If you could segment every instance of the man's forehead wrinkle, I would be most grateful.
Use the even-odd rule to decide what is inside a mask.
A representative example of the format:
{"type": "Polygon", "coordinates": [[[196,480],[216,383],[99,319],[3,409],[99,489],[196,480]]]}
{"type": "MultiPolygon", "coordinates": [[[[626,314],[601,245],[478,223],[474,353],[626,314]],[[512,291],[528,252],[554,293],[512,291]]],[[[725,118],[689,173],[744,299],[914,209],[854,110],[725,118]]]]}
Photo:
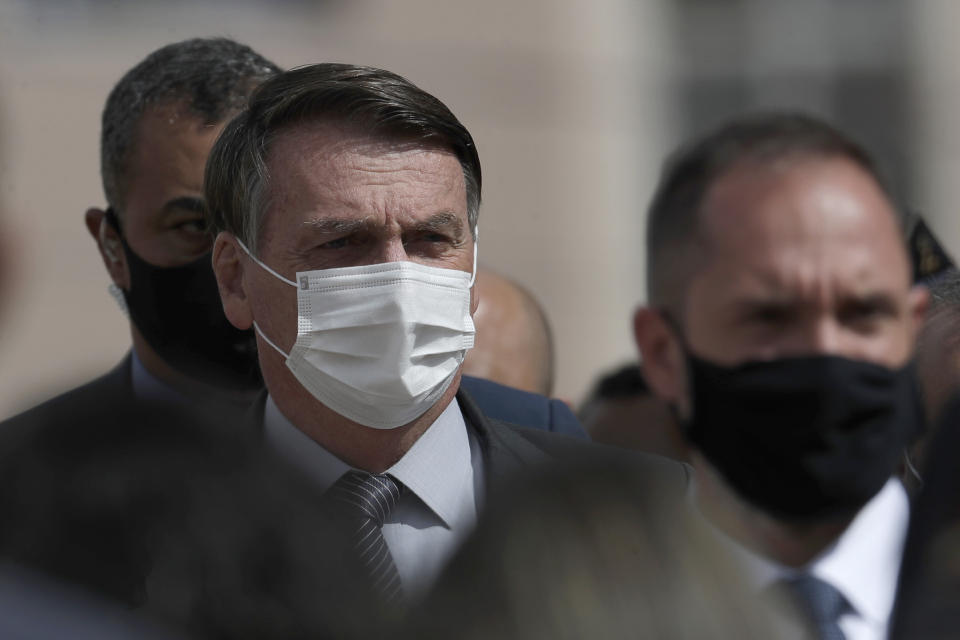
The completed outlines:
{"type": "MultiPolygon", "coordinates": [[[[311,230],[323,233],[339,233],[354,232],[362,230],[374,230],[383,225],[377,216],[369,215],[360,218],[342,218],[318,216],[300,223],[311,230]]],[[[462,221],[452,212],[444,211],[432,215],[424,220],[417,220],[405,226],[418,230],[438,230],[452,227],[454,231],[460,232],[463,227],[462,221]]]]}
{"type": "Polygon", "coordinates": [[[772,305],[809,313],[832,313],[850,304],[868,303],[872,300],[887,300],[892,307],[897,305],[909,283],[903,283],[903,287],[889,278],[876,274],[876,257],[864,254],[863,259],[853,264],[838,261],[830,263],[825,262],[788,260],[764,264],[762,260],[750,267],[738,269],[737,273],[729,278],[727,294],[718,299],[721,307],[737,314],[772,305]]]}
{"type": "Polygon", "coordinates": [[[304,221],[302,225],[316,231],[327,233],[340,233],[358,230],[362,228],[368,228],[376,226],[375,216],[369,215],[358,219],[349,219],[325,217],[317,217],[304,221]]]}

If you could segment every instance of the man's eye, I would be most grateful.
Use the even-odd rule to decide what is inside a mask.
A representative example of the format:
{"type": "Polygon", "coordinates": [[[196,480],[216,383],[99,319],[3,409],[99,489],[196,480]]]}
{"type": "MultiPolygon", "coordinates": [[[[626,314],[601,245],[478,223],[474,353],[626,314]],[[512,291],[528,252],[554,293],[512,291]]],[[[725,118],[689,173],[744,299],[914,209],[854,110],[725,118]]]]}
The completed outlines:
{"type": "Polygon", "coordinates": [[[841,314],[841,320],[847,323],[862,323],[875,321],[881,319],[886,313],[885,309],[875,305],[856,305],[844,310],[841,314]]]}
{"type": "Polygon", "coordinates": [[[345,248],[349,243],[349,237],[343,237],[333,240],[329,241],[319,245],[321,249],[338,249],[345,248]]]}
{"type": "Polygon", "coordinates": [[[202,219],[195,219],[182,222],[176,226],[176,229],[181,230],[186,232],[202,234],[208,231],[205,221],[202,219]]]}
{"type": "Polygon", "coordinates": [[[405,239],[403,244],[407,245],[420,242],[431,244],[452,244],[453,242],[451,238],[445,234],[441,233],[424,233],[405,239]]]}
{"type": "Polygon", "coordinates": [[[751,312],[750,319],[757,323],[767,325],[779,325],[785,323],[789,318],[789,313],[787,309],[776,307],[762,307],[751,312]]]}

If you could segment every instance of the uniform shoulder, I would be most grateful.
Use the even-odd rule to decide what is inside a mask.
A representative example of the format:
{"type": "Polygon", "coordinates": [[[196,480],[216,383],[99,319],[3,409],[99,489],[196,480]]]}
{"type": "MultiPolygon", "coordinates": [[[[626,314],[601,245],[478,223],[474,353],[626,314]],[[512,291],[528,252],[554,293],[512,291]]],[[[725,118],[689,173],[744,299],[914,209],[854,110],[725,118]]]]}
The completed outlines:
{"type": "Polygon", "coordinates": [[[557,465],[573,467],[601,467],[606,465],[632,469],[632,474],[644,477],[651,485],[666,489],[670,493],[676,493],[678,499],[688,491],[692,480],[692,470],[688,465],[665,457],[586,441],[574,437],[527,428],[490,419],[489,424],[496,437],[505,442],[519,442],[538,451],[549,466],[557,465]]]}

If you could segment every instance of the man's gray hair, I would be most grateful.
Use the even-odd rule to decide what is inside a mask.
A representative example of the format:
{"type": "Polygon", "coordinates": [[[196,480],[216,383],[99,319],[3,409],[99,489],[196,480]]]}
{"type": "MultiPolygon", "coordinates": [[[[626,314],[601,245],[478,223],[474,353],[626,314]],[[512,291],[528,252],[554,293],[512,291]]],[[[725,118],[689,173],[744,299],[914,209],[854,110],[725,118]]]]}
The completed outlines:
{"type": "Polygon", "coordinates": [[[398,75],[381,69],[343,64],[325,63],[306,66],[282,73],[263,83],[250,98],[249,107],[229,123],[215,144],[207,163],[204,186],[209,226],[213,232],[228,231],[234,234],[255,254],[266,205],[268,180],[267,157],[272,143],[278,133],[300,124],[329,121],[347,123],[375,139],[409,142],[450,150],[458,157],[465,179],[468,219],[472,233],[476,227],[481,197],[481,169],[477,150],[469,132],[440,100],[398,75]]]}
{"type": "Polygon", "coordinates": [[[204,119],[207,124],[218,124],[242,108],[253,89],[266,79],[280,72],[279,67],[246,46],[224,38],[197,38],[174,43],[156,50],[125,74],[109,94],[102,116],[101,153],[101,173],[107,202],[120,214],[123,209],[129,165],[137,144],[137,129],[145,110],[156,105],[183,104],[191,114],[204,119]]]}

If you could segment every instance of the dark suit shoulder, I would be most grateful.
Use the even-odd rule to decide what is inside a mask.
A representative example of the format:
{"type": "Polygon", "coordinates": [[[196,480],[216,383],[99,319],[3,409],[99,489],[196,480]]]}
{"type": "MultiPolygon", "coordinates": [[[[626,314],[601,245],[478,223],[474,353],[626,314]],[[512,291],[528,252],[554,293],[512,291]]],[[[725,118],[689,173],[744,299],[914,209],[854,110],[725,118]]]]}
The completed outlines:
{"type": "Polygon", "coordinates": [[[690,466],[665,457],[586,441],[560,434],[550,433],[508,424],[494,424],[494,429],[507,430],[525,440],[541,451],[549,458],[550,462],[568,465],[601,465],[605,463],[634,467],[637,472],[649,474],[651,478],[686,489],[692,478],[690,466]]]}
{"type": "Polygon", "coordinates": [[[483,453],[488,485],[495,489],[499,486],[508,486],[512,479],[540,468],[554,466],[584,467],[610,465],[629,468],[634,476],[642,478],[652,491],[661,492],[669,500],[683,501],[689,488],[692,473],[687,465],[659,456],[589,442],[559,434],[524,427],[486,416],[465,390],[461,389],[457,398],[466,421],[472,426],[483,453]]]}
{"type": "Polygon", "coordinates": [[[517,389],[484,379],[464,375],[461,380],[461,389],[465,390],[487,417],[525,427],[564,434],[583,439],[588,439],[586,432],[574,414],[565,403],[542,395],[517,389]]]}
{"type": "Polygon", "coordinates": [[[129,355],[109,372],[90,382],[63,393],[0,423],[0,430],[7,430],[67,417],[74,412],[97,407],[119,397],[125,399],[132,397],[131,366],[129,355]]]}

